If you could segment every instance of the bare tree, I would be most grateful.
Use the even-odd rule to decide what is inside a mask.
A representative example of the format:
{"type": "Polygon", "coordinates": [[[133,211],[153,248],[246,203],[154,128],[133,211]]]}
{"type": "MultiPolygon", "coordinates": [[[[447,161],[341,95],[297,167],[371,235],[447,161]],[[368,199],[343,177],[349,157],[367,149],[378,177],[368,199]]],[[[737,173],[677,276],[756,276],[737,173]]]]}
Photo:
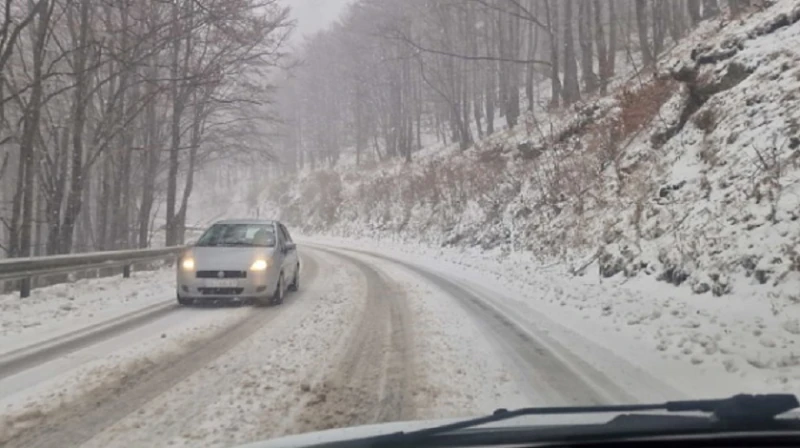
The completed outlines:
{"type": "Polygon", "coordinates": [[[579,26],[578,28],[579,42],[581,49],[581,61],[582,77],[586,93],[592,94],[598,87],[598,79],[594,69],[594,58],[592,40],[592,3],[585,1],[579,1],[579,26]]]}
{"type": "Polygon", "coordinates": [[[642,56],[642,61],[645,66],[651,66],[654,62],[654,58],[650,46],[648,37],[647,16],[647,0],[636,0],[635,4],[636,22],[637,26],[640,49],[642,56]]]}
{"type": "Polygon", "coordinates": [[[700,0],[687,0],[687,7],[690,18],[693,26],[695,26],[699,23],[702,18],[700,6],[700,0]]]}
{"type": "Polygon", "coordinates": [[[617,31],[618,27],[617,22],[617,17],[615,4],[617,0],[608,0],[609,12],[609,36],[608,40],[609,42],[607,66],[607,71],[608,79],[612,78],[615,74],[616,68],[617,46],[617,31]]]}
{"type": "MultiPolygon", "coordinates": [[[[526,98],[528,103],[527,108],[529,111],[533,111],[536,100],[535,95],[535,85],[536,71],[537,67],[533,64],[529,64],[526,69],[525,76],[525,86],[526,98]]],[[[536,27],[532,21],[529,21],[526,32],[526,37],[527,59],[534,59],[538,52],[540,27],[536,27]]],[[[527,5],[534,15],[538,15],[538,1],[530,0],[527,5]]]]}
{"type": "Polygon", "coordinates": [[[551,85],[551,107],[557,107],[559,103],[562,93],[562,85],[559,72],[560,65],[559,60],[560,49],[559,42],[559,35],[560,31],[559,26],[560,20],[558,10],[558,2],[552,6],[550,0],[544,0],[547,19],[549,40],[550,40],[550,51],[551,85]]]}
{"type": "Polygon", "coordinates": [[[651,7],[652,14],[653,46],[653,56],[658,57],[662,52],[664,48],[664,43],[666,32],[666,22],[670,10],[667,8],[668,4],[668,0],[652,0],[651,7]]]}
{"type": "Polygon", "coordinates": [[[683,35],[685,26],[684,2],[676,2],[674,1],[669,3],[668,8],[671,8],[669,26],[669,30],[672,40],[677,42],[683,35]]]}
{"type": "Polygon", "coordinates": [[[610,79],[609,66],[609,51],[606,44],[603,20],[602,8],[603,2],[600,0],[594,0],[593,8],[594,16],[594,24],[595,34],[594,38],[597,48],[597,56],[599,64],[599,84],[602,93],[606,93],[608,84],[610,79]]]}
{"type": "MultiPolygon", "coordinates": [[[[25,7],[8,0],[0,33],[0,121],[3,125],[0,144],[18,147],[18,152],[0,152],[0,177],[4,193],[14,191],[9,216],[0,216],[8,243],[0,242],[9,256],[127,247],[135,240],[140,247],[148,245],[162,185],[175,185],[169,243],[181,242],[192,186],[193,173],[211,158],[208,141],[222,141],[237,130],[257,135],[246,123],[271,119],[263,110],[242,113],[248,108],[230,106],[242,102],[249,104],[268,101],[270,91],[253,88],[280,57],[290,27],[287,10],[275,0],[194,0],[168,4],[138,0],[29,1],[25,7]],[[162,169],[164,150],[176,149],[177,170],[162,169]],[[169,60],[177,52],[179,58],[175,77],[169,60]],[[179,144],[170,146],[172,140],[176,128],[179,144]],[[162,14],[176,4],[175,14],[162,14]],[[177,85],[179,95],[167,95],[177,85]],[[12,162],[17,169],[8,176],[12,162]]],[[[254,152],[240,140],[225,147],[254,152]]]]}
{"type": "Polygon", "coordinates": [[[719,5],[717,0],[703,0],[703,19],[709,19],[718,16],[720,12],[719,5]]]}
{"type": "Polygon", "coordinates": [[[562,93],[562,97],[565,103],[570,104],[580,100],[580,89],[578,79],[576,56],[575,54],[574,35],[572,28],[573,18],[572,12],[573,0],[565,0],[564,20],[564,85],[562,93]]]}

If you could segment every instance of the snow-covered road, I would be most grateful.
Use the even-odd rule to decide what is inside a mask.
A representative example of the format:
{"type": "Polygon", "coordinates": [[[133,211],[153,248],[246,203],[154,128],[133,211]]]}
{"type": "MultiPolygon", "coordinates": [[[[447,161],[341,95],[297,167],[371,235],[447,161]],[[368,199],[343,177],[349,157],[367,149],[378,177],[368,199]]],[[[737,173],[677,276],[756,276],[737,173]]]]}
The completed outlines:
{"type": "Polygon", "coordinates": [[[574,332],[545,318],[533,319],[508,307],[512,300],[495,289],[393,256],[332,246],[308,244],[302,247],[303,287],[281,306],[268,308],[183,308],[172,306],[171,285],[167,281],[163,300],[152,300],[159,311],[131,321],[128,315],[102,327],[57,341],[41,341],[31,350],[16,349],[16,358],[0,352],[0,445],[12,447],[83,446],[228,446],[299,432],[384,421],[468,416],[525,405],[582,404],[674,399],[678,393],[657,379],[574,332]]]}

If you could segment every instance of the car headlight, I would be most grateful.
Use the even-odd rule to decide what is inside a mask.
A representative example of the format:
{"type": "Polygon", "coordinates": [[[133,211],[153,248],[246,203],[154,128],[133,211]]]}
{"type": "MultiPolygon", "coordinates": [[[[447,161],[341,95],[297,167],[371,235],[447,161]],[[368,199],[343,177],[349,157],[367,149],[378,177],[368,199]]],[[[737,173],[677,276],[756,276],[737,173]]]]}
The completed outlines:
{"type": "Polygon", "coordinates": [[[181,263],[182,269],[188,271],[194,270],[195,266],[195,262],[193,258],[184,258],[181,263]]]}
{"type": "Polygon", "coordinates": [[[263,259],[259,259],[254,262],[253,263],[250,268],[250,270],[257,271],[261,271],[266,270],[269,264],[267,260],[263,259]]]}

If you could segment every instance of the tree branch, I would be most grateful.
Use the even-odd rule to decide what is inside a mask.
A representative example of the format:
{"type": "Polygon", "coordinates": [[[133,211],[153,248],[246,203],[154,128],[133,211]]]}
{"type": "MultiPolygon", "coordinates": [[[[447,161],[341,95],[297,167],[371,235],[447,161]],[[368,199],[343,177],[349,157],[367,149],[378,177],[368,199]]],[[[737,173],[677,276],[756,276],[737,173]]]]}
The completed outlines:
{"type": "Polygon", "coordinates": [[[418,51],[442,56],[471,61],[486,61],[507,62],[521,64],[535,64],[550,67],[551,64],[547,61],[535,59],[525,59],[511,58],[477,55],[466,55],[440,50],[423,47],[423,46],[413,41],[406,36],[399,32],[397,32],[395,39],[403,42],[418,51]]]}

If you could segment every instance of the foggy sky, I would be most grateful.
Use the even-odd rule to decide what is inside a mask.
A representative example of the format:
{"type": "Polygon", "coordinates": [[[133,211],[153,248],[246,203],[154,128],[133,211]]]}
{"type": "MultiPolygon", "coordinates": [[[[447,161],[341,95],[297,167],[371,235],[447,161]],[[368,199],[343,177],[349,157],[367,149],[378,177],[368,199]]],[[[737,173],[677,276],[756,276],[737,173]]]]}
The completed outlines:
{"type": "Polygon", "coordinates": [[[350,0],[283,0],[285,4],[291,7],[292,13],[292,17],[297,20],[297,28],[294,33],[292,41],[296,43],[302,42],[304,35],[310,34],[324,28],[331,23],[336,20],[343,11],[344,7],[352,1],[350,0]]]}

